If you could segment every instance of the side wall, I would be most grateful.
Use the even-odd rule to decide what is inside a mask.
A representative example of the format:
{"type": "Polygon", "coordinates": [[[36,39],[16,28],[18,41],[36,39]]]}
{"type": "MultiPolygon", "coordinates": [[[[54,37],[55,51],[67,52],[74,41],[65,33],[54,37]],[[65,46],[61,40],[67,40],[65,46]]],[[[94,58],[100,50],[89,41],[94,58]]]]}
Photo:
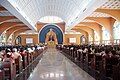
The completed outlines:
{"type": "Polygon", "coordinates": [[[22,45],[26,45],[26,38],[33,38],[33,44],[38,44],[38,34],[22,34],[18,36],[22,37],[21,38],[21,43],[22,45]]]}
{"type": "Polygon", "coordinates": [[[76,38],[76,44],[80,44],[80,37],[83,35],[79,34],[65,34],[64,37],[64,44],[71,44],[69,42],[69,38],[76,38]]]}

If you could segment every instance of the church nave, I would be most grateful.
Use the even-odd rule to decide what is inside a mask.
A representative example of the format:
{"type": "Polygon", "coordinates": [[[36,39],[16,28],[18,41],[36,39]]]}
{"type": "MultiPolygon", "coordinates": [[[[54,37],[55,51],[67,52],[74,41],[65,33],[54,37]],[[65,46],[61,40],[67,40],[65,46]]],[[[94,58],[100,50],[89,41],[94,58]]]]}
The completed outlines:
{"type": "Polygon", "coordinates": [[[34,70],[30,75],[31,76],[27,79],[30,80],[96,80],[93,78],[87,73],[81,69],[76,65],[68,59],[62,54],[57,50],[53,48],[49,48],[43,55],[43,56],[34,70]]]}

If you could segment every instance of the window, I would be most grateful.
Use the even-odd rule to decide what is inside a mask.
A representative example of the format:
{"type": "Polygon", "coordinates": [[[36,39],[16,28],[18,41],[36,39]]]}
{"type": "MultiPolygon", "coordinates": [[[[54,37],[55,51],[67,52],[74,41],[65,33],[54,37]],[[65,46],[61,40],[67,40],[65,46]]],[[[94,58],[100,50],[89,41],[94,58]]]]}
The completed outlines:
{"type": "Polygon", "coordinates": [[[114,23],[113,30],[114,39],[120,39],[120,22],[115,21],[117,22],[114,23]]]}
{"type": "Polygon", "coordinates": [[[94,33],[95,41],[100,41],[100,38],[97,32],[95,30],[94,33]]]}
{"type": "Polygon", "coordinates": [[[89,35],[89,41],[93,41],[93,37],[92,39],[91,35],[89,35]]]}
{"type": "Polygon", "coordinates": [[[26,38],[26,44],[32,44],[33,42],[33,38],[26,38]]]}
{"type": "Polygon", "coordinates": [[[103,35],[102,33],[103,39],[104,40],[110,40],[110,35],[108,31],[109,30],[107,30],[103,27],[102,26],[103,35]]]}
{"type": "Polygon", "coordinates": [[[56,16],[44,16],[46,17],[42,17],[39,21],[39,22],[46,23],[59,23],[64,21],[60,18],[56,16]]]}
{"type": "Polygon", "coordinates": [[[5,43],[6,41],[6,31],[0,35],[0,41],[1,43],[5,43]]]}
{"type": "Polygon", "coordinates": [[[69,38],[69,43],[76,43],[76,38],[69,38]]]}

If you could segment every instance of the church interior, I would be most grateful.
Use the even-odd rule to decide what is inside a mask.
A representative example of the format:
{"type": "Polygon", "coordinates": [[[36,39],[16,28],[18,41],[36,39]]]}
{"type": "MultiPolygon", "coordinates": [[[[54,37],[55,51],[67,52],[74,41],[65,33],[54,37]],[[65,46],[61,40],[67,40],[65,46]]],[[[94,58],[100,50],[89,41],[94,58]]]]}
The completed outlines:
{"type": "Polygon", "coordinates": [[[120,80],[120,0],[0,0],[0,80],[120,80]]]}

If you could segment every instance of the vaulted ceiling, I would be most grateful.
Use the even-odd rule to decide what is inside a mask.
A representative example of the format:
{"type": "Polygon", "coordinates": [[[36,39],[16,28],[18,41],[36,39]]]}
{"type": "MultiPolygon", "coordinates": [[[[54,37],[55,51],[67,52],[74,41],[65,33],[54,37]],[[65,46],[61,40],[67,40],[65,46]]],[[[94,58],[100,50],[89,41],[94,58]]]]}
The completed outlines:
{"type": "MultiPolygon", "coordinates": [[[[0,6],[0,36],[4,33],[6,33],[7,34],[8,31],[11,31],[11,33],[8,33],[10,36],[14,31],[15,33],[18,28],[18,30],[24,27],[25,28],[29,29],[28,26],[27,26],[20,20],[12,14],[6,9],[1,5],[0,6]]],[[[8,36],[7,36],[8,38],[10,37],[8,36]]]]}
{"type": "MultiPolygon", "coordinates": [[[[112,18],[120,21],[120,17],[118,14],[120,14],[120,0],[0,0],[0,17],[5,17],[3,18],[5,19],[1,18],[3,19],[0,18],[0,24],[6,22],[14,22],[18,23],[19,22],[23,22],[23,23],[15,25],[16,26],[21,26],[25,24],[26,25],[33,30],[34,30],[38,29],[35,26],[35,25],[38,21],[46,16],[56,16],[62,19],[66,24],[66,30],[70,30],[71,29],[75,26],[79,26],[80,27],[81,25],[85,27],[85,25],[86,25],[91,28],[94,25],[90,26],[88,25],[92,24],[96,24],[101,25],[100,22],[97,22],[98,17],[99,18],[104,19],[108,19],[112,18]],[[115,16],[118,15],[119,16],[117,17],[115,16]],[[115,15],[113,13],[117,14],[115,15]],[[83,23],[84,21],[84,25],[83,23]]],[[[98,27],[97,25],[96,27],[98,27]]]]}
{"type": "MultiPolygon", "coordinates": [[[[103,5],[98,8],[97,9],[97,10],[93,12],[93,13],[86,17],[95,17],[100,18],[101,17],[106,18],[110,18],[110,17],[114,18],[114,16],[109,13],[112,13],[112,11],[114,15],[114,12],[119,11],[120,11],[120,0],[109,0],[107,1],[106,1],[103,5]],[[104,12],[106,11],[110,10],[109,11],[111,12],[104,12]]],[[[86,19],[83,20],[83,21],[80,22],[92,22],[90,20],[86,19]],[[85,21],[86,20],[88,21],[85,21]]],[[[119,14],[115,14],[115,15],[119,15],[120,13],[119,14]]]]}
{"type": "Polygon", "coordinates": [[[66,29],[70,29],[76,25],[89,15],[99,7],[104,4],[104,3],[108,1],[109,0],[0,0],[1,5],[5,7],[7,9],[14,15],[22,21],[28,26],[32,29],[36,30],[35,24],[43,17],[48,16],[56,16],[61,18],[66,24],[66,29]]]}

